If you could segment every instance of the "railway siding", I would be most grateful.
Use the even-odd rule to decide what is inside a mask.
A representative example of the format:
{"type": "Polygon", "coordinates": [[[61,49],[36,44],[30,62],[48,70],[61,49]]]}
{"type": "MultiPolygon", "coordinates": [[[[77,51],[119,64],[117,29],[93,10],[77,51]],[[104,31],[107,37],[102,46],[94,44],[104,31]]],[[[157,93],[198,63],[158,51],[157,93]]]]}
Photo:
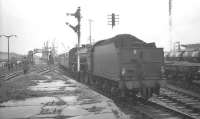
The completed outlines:
{"type": "Polygon", "coordinates": [[[195,119],[199,119],[200,117],[200,99],[196,97],[192,97],[191,95],[187,95],[183,92],[178,91],[170,89],[165,88],[167,89],[162,88],[160,94],[161,94],[160,96],[151,98],[150,102],[157,104],[173,111],[180,114],[184,115],[188,118],[195,119]]]}

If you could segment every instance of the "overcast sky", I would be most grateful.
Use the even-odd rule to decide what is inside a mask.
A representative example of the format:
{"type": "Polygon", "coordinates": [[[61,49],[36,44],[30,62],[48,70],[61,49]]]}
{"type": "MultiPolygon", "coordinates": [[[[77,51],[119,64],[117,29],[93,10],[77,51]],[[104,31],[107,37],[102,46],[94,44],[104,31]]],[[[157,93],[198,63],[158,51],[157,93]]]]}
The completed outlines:
{"type": "MultiPolygon", "coordinates": [[[[111,37],[117,34],[127,33],[135,36],[147,42],[156,42],[157,46],[166,48],[164,49],[169,51],[169,42],[170,44],[168,28],[169,30],[168,21],[168,0],[0,0],[0,35],[4,34],[8,35],[13,34],[17,35],[17,38],[11,38],[10,45],[10,51],[25,54],[29,50],[42,47],[44,42],[48,40],[51,42],[55,40],[56,45],[59,53],[64,52],[65,48],[61,44],[63,43],[67,49],[74,47],[77,42],[77,36],[72,29],[65,25],[66,21],[76,26],[76,20],[74,17],[66,16],[66,13],[74,13],[79,5],[81,8],[82,19],[81,24],[81,43],[89,43],[89,19],[93,19],[92,26],[92,38],[96,41],[111,37]],[[112,13],[120,14],[119,24],[113,29],[108,24],[107,14],[108,15],[112,13]]],[[[173,41],[179,41],[184,44],[191,43],[198,43],[200,36],[200,0],[173,0],[172,14],[173,22],[173,41]]],[[[7,39],[0,37],[0,51],[7,51],[7,39]]]]}

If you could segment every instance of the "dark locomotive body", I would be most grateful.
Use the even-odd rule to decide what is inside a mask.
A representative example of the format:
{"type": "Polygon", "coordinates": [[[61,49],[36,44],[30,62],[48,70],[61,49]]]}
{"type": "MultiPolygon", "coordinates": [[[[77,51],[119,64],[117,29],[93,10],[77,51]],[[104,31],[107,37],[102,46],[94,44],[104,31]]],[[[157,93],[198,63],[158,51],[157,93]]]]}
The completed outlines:
{"type": "MultiPolygon", "coordinates": [[[[118,95],[122,97],[131,94],[135,95],[139,93],[142,97],[147,98],[151,97],[153,93],[159,93],[159,88],[165,84],[165,80],[163,80],[162,73],[161,71],[164,64],[164,54],[162,48],[156,48],[155,43],[146,43],[139,39],[131,35],[125,34],[121,34],[123,35],[118,35],[112,38],[100,41],[95,44],[91,47],[80,48],[81,72],[81,77],[82,81],[99,88],[100,89],[112,95],[118,95]]],[[[75,51],[72,54],[76,55],[76,51],[70,49],[69,55],[69,67],[73,70],[73,66],[71,65],[76,65],[76,58],[70,60],[70,57],[74,57],[70,53],[70,52],[75,51]]]]}

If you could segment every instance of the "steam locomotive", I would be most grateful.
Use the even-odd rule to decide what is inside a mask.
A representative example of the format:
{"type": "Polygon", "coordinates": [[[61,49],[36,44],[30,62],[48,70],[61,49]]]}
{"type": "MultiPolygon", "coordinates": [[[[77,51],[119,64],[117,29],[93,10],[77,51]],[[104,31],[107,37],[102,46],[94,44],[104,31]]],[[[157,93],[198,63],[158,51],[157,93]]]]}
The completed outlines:
{"type": "MultiPolygon", "coordinates": [[[[150,98],[154,93],[159,94],[160,87],[165,86],[165,81],[162,74],[164,63],[164,54],[162,48],[156,48],[155,43],[147,43],[129,34],[121,34],[114,37],[96,42],[93,46],[89,45],[84,46],[79,49],[80,57],[80,77],[81,81],[86,83],[90,85],[94,85],[108,94],[123,97],[130,96],[134,96],[138,94],[142,97],[146,99],[150,98]]],[[[67,55],[60,56],[60,59],[65,60],[67,61],[60,61],[60,64],[70,70],[74,74],[76,74],[77,60],[77,48],[72,48],[67,55]]]]}

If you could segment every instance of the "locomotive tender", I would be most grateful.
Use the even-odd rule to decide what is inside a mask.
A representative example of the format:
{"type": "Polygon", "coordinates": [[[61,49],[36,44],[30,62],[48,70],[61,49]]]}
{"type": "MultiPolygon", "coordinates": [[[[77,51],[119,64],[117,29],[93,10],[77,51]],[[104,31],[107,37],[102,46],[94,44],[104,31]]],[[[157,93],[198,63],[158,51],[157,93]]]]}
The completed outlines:
{"type": "MultiPolygon", "coordinates": [[[[143,98],[147,99],[152,96],[152,93],[159,94],[159,90],[161,86],[164,86],[165,82],[162,76],[162,70],[164,63],[164,54],[162,48],[156,48],[155,43],[146,43],[139,39],[131,35],[127,34],[121,34],[111,38],[104,40],[102,40],[96,43],[91,47],[84,47],[88,50],[84,50],[83,55],[80,54],[80,57],[83,56],[85,60],[82,60],[81,64],[81,79],[85,82],[95,86],[112,95],[119,95],[120,97],[124,97],[130,94],[134,96],[139,93],[143,98]]],[[[71,60],[73,63],[69,61],[69,65],[74,66],[74,62],[75,60],[71,60]]],[[[73,56],[76,56],[75,51],[73,56]]],[[[69,60],[70,58],[70,52],[69,54],[69,60]]],[[[82,50],[85,48],[81,48],[82,50]]]]}

